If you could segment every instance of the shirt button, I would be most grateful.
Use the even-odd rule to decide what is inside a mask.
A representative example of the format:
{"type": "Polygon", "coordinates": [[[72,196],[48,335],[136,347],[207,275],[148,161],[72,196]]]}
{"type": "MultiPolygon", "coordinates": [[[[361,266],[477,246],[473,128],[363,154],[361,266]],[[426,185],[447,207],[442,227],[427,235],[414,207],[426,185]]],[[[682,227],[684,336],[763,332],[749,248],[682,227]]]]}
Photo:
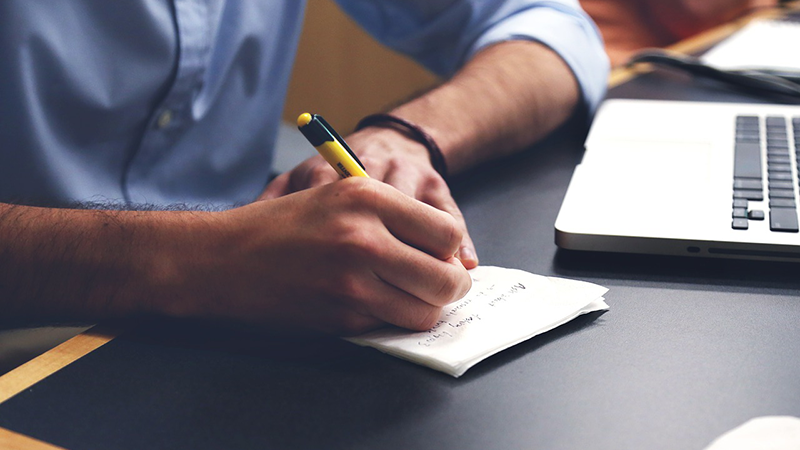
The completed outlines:
{"type": "Polygon", "coordinates": [[[172,119],[172,114],[171,110],[167,109],[163,111],[162,111],[157,120],[157,124],[158,128],[162,129],[167,127],[170,123],[172,119]]]}

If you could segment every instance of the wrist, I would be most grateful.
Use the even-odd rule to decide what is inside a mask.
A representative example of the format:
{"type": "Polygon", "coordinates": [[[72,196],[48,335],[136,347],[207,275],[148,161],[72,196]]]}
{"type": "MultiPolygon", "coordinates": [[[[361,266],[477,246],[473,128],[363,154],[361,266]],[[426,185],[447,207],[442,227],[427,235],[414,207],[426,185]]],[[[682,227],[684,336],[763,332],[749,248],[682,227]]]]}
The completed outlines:
{"type": "Polygon", "coordinates": [[[410,159],[433,168],[430,160],[428,151],[424,145],[409,137],[400,130],[393,127],[372,126],[363,128],[346,139],[360,156],[365,155],[365,159],[369,160],[373,153],[379,153],[383,156],[391,154],[396,154],[406,159],[410,159]]]}
{"type": "Polygon", "coordinates": [[[168,212],[161,215],[154,227],[156,231],[151,255],[144,257],[146,285],[153,301],[146,303],[144,313],[180,318],[204,317],[211,304],[220,299],[216,293],[218,286],[214,285],[213,277],[223,255],[225,233],[225,212],[168,212]]]}
{"type": "Polygon", "coordinates": [[[379,127],[392,130],[408,139],[416,142],[422,146],[428,153],[430,164],[440,175],[443,179],[447,180],[448,176],[448,171],[446,162],[442,151],[434,138],[422,127],[413,122],[394,114],[383,113],[370,115],[362,119],[356,127],[356,131],[367,127],[379,127]]]}

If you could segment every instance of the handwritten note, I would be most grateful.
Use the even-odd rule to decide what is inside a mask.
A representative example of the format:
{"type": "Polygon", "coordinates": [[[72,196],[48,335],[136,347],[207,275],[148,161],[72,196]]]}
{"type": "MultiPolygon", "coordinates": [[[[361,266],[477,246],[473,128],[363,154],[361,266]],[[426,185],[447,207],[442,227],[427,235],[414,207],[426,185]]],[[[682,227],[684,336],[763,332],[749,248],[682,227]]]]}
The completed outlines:
{"type": "Polygon", "coordinates": [[[359,345],[369,346],[392,355],[459,377],[471,367],[486,358],[518,343],[550,330],[582,314],[609,309],[602,296],[608,291],[604,287],[580,281],[536,275],[520,270],[488,266],[482,266],[470,271],[473,281],[472,288],[464,298],[444,308],[436,325],[425,332],[415,332],[398,328],[385,328],[347,339],[359,345]]]}

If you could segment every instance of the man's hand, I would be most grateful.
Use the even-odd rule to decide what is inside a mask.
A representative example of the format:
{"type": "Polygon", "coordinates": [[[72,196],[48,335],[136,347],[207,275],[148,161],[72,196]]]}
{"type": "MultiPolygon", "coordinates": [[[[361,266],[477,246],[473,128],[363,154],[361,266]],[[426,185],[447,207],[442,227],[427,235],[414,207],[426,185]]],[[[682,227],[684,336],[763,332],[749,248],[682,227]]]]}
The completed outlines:
{"type": "Polygon", "coordinates": [[[355,334],[386,323],[421,331],[435,325],[443,306],[462,297],[469,290],[472,278],[454,255],[462,240],[461,226],[451,215],[411,198],[383,183],[364,178],[354,178],[222,212],[170,211],[96,211],[41,208],[0,204],[0,303],[5,319],[50,319],[92,321],[145,314],[246,323],[275,330],[309,330],[340,334],[355,334]]]}
{"type": "Polygon", "coordinates": [[[461,224],[448,214],[410,198],[388,185],[364,178],[349,179],[221,213],[212,222],[202,251],[191,257],[189,289],[168,313],[176,316],[224,318],[277,328],[299,328],[339,334],[356,334],[386,323],[415,330],[426,330],[435,325],[442,307],[464,296],[471,285],[471,278],[459,260],[453,257],[462,240],[461,224]]]}
{"type": "MultiPolygon", "coordinates": [[[[476,267],[478,262],[473,242],[469,236],[463,216],[452,196],[446,183],[432,167],[428,152],[424,146],[392,129],[370,127],[353,134],[345,139],[358,156],[372,178],[386,182],[412,198],[419,200],[449,214],[455,218],[463,239],[455,256],[469,269],[476,267]]],[[[307,160],[291,171],[283,174],[273,180],[259,199],[274,199],[287,194],[333,182],[339,179],[339,175],[318,155],[307,160]]]]}

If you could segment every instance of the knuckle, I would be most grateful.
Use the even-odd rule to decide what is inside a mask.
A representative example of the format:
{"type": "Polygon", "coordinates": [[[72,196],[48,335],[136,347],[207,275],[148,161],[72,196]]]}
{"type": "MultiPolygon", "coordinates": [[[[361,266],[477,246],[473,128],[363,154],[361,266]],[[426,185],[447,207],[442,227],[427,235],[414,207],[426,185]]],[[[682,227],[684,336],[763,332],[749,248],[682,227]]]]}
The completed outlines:
{"type": "Polygon", "coordinates": [[[316,186],[329,183],[335,180],[331,173],[330,167],[325,167],[321,165],[315,165],[314,167],[310,168],[307,174],[307,178],[310,186],[316,186]]]}
{"type": "Polygon", "coordinates": [[[363,155],[358,157],[362,163],[369,171],[373,171],[378,170],[385,165],[385,161],[383,158],[379,158],[371,155],[363,155]]]}
{"type": "Polygon", "coordinates": [[[358,303],[362,296],[362,289],[361,287],[363,284],[357,274],[351,272],[347,272],[336,278],[336,282],[335,291],[342,300],[351,307],[358,303]]]}
{"type": "Polygon", "coordinates": [[[454,249],[458,249],[464,237],[464,232],[457,219],[449,214],[447,214],[443,224],[444,235],[447,236],[447,240],[448,248],[454,249]]]}
{"type": "Polygon", "coordinates": [[[440,191],[447,194],[448,198],[450,195],[450,191],[449,187],[444,179],[431,167],[431,176],[427,180],[427,189],[432,190],[440,191]]]}
{"type": "Polygon", "coordinates": [[[368,227],[359,227],[352,224],[345,224],[343,228],[345,228],[340,234],[337,250],[345,261],[355,264],[366,261],[373,261],[381,254],[381,247],[378,242],[378,237],[373,233],[371,233],[368,227]]]}
{"type": "Polygon", "coordinates": [[[371,179],[360,177],[349,177],[336,184],[340,185],[341,195],[345,195],[348,200],[354,205],[373,207],[379,204],[381,193],[380,184],[371,179]]]}
{"type": "Polygon", "coordinates": [[[463,289],[462,284],[459,279],[449,274],[446,274],[440,277],[436,294],[436,304],[447,304],[457,299],[463,289]]]}

